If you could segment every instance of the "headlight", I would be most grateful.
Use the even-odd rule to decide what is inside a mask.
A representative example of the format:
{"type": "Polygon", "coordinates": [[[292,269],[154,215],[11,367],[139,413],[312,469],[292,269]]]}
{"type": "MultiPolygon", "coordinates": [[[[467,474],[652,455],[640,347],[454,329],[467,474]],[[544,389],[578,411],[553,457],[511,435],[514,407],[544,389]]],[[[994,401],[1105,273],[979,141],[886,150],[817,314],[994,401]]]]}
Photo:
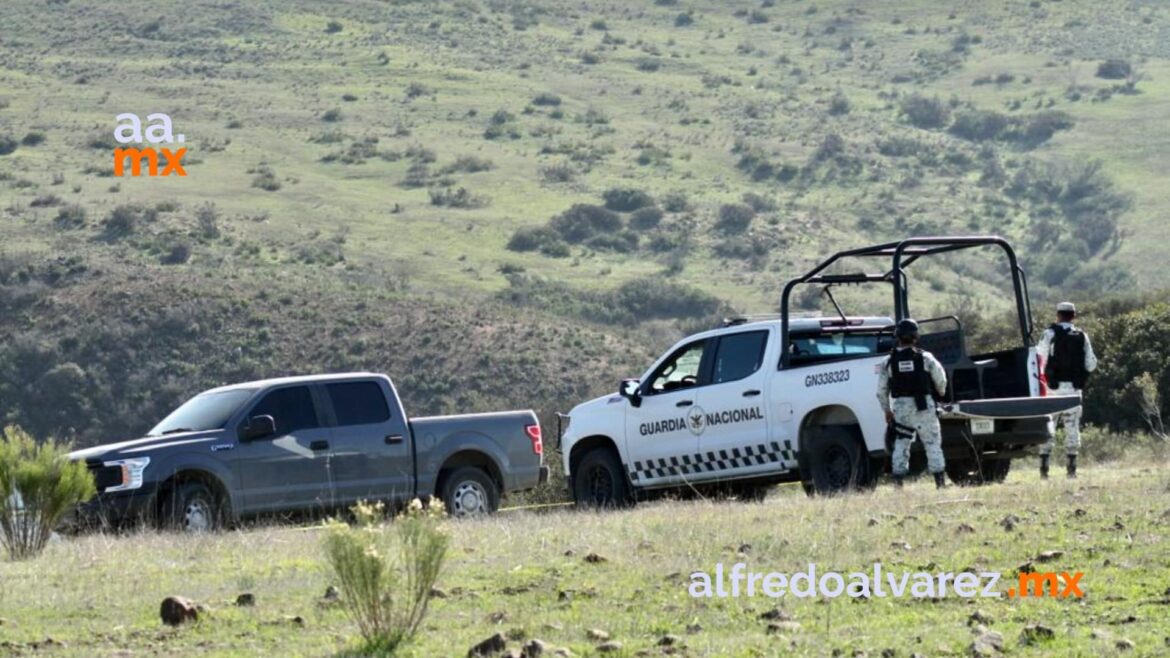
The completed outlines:
{"type": "Polygon", "coordinates": [[[150,462],[149,456],[140,458],[126,459],[104,462],[103,466],[110,467],[119,467],[122,473],[121,484],[107,487],[104,491],[109,492],[124,491],[142,488],[144,471],[150,462]]]}

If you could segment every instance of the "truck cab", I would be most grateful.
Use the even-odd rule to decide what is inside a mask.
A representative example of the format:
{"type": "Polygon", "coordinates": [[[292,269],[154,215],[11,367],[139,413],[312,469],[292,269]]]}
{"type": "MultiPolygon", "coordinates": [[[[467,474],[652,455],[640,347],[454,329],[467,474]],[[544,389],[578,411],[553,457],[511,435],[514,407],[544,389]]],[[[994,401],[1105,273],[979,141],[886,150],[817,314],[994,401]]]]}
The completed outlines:
{"type": "Polygon", "coordinates": [[[1017,302],[1020,344],[997,352],[969,355],[961,321],[952,316],[922,320],[921,347],[934,353],[948,371],[948,391],[939,404],[948,473],[958,483],[1003,480],[1012,458],[1047,439],[1047,416],[1080,404],[1079,398],[1046,398],[1034,347],[1025,275],[1008,243],[999,237],[959,237],[955,238],[917,238],[839,253],[784,287],[778,316],[730,319],[718,328],[690,336],[673,345],[638,378],[623,380],[618,391],[575,407],[561,440],[564,466],[575,500],[584,505],[615,505],[655,490],[719,487],[756,499],[768,484],[799,480],[809,492],[829,493],[872,485],[889,464],[885,417],[876,398],[878,372],[893,347],[893,329],[897,321],[910,315],[906,268],[923,256],[974,247],[997,247],[1007,255],[1017,302]],[[835,285],[885,284],[894,288],[893,312],[887,316],[848,316],[830,292],[835,285]],[[838,312],[834,317],[796,318],[788,311],[791,294],[799,285],[821,285],[838,312]],[[890,259],[891,268],[871,273],[834,273],[837,262],[852,258],[890,259]]]}

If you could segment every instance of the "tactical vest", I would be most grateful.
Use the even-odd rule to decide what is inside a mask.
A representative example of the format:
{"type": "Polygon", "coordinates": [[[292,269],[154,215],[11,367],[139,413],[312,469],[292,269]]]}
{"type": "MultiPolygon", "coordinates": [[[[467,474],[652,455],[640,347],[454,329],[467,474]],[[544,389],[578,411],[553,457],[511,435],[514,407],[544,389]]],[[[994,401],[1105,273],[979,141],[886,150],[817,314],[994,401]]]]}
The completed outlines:
{"type": "Polygon", "coordinates": [[[928,409],[927,399],[932,393],[933,382],[925,367],[924,355],[921,349],[915,347],[910,349],[894,350],[889,358],[891,396],[895,398],[911,397],[915,399],[919,411],[928,409]]]}
{"type": "Polygon", "coordinates": [[[1048,359],[1045,366],[1045,374],[1049,385],[1055,387],[1061,382],[1071,382],[1076,389],[1083,389],[1088,375],[1085,365],[1086,342],[1084,333],[1075,327],[1053,324],[1050,328],[1054,333],[1052,354],[1048,359]]]}

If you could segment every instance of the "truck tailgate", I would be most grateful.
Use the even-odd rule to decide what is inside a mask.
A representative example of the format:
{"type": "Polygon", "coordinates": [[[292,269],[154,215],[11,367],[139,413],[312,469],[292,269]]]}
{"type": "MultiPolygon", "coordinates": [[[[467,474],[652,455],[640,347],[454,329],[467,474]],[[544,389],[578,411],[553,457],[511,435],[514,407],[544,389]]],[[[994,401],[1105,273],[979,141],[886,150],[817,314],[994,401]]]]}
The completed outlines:
{"type": "Polygon", "coordinates": [[[1070,410],[1082,404],[1081,394],[1068,395],[1041,397],[1025,397],[971,400],[941,405],[942,417],[959,418],[1000,418],[1005,419],[1042,417],[1070,410]]]}

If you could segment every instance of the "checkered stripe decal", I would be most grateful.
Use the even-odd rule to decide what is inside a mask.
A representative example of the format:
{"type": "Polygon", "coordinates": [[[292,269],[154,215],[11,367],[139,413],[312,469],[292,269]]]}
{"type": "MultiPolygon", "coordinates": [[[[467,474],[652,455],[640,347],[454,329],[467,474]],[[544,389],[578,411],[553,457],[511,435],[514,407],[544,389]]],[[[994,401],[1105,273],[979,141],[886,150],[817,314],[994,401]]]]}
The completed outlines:
{"type": "Polygon", "coordinates": [[[784,440],[783,447],[777,442],[691,454],[633,462],[633,470],[630,474],[631,480],[635,483],[645,480],[680,475],[694,475],[719,471],[772,463],[788,469],[797,461],[790,442],[784,440]]]}

